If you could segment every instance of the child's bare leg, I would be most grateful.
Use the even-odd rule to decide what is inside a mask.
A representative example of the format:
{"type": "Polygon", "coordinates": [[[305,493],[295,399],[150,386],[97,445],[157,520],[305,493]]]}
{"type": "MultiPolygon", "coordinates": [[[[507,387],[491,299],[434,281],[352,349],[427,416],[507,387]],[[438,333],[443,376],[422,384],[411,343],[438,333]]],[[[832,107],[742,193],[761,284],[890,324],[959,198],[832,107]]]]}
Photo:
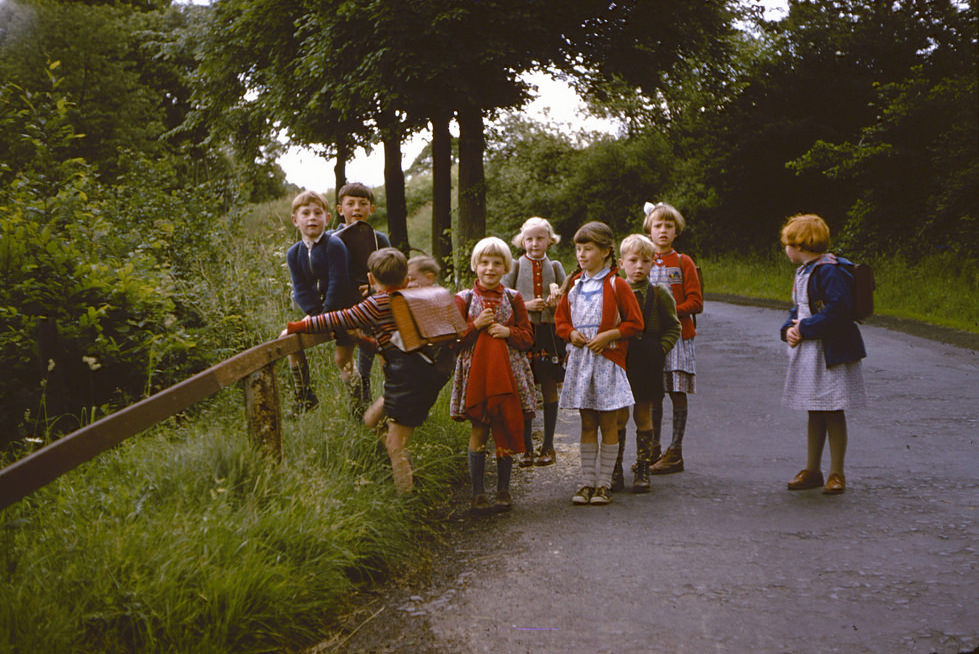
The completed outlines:
{"type": "Polygon", "coordinates": [[[407,456],[406,447],[414,428],[391,421],[389,422],[385,445],[391,462],[395,487],[398,494],[402,494],[411,490],[413,486],[413,477],[410,463],[407,456]]]}
{"type": "Polygon", "coordinates": [[[633,407],[633,419],[637,430],[647,431],[652,430],[652,419],[653,401],[637,401],[633,407]]]}
{"type": "Polygon", "coordinates": [[[379,396],[364,413],[363,420],[367,426],[373,428],[377,426],[381,420],[384,414],[384,400],[383,396],[379,396]]]}
{"type": "Polygon", "coordinates": [[[335,348],[334,359],[343,381],[349,384],[355,377],[356,373],[353,362],[354,345],[341,345],[337,344],[335,348]]]}
{"type": "Polygon", "coordinates": [[[468,448],[467,460],[471,479],[472,495],[472,508],[477,511],[483,511],[490,508],[489,500],[485,493],[484,481],[486,454],[485,447],[489,434],[489,425],[475,421],[471,421],[471,430],[468,448]]]}

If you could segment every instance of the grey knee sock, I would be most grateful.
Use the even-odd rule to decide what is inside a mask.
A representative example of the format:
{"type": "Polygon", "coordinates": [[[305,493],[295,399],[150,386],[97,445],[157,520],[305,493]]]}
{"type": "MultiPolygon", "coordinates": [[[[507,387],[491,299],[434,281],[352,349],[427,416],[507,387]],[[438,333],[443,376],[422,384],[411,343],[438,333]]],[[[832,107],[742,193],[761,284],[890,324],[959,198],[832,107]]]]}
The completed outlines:
{"type": "Polygon", "coordinates": [[[670,447],[673,448],[677,448],[681,446],[684,435],[686,422],[687,420],[688,409],[684,407],[685,408],[674,408],[673,415],[673,435],[670,447]]]}
{"type": "Polygon", "coordinates": [[[619,444],[608,444],[602,443],[600,450],[600,471],[597,486],[604,486],[608,489],[611,485],[611,480],[612,474],[618,454],[619,444]]]}
{"type": "Polygon", "coordinates": [[[599,449],[598,443],[580,443],[581,472],[581,485],[588,486],[592,487],[596,486],[596,466],[599,449]]]}

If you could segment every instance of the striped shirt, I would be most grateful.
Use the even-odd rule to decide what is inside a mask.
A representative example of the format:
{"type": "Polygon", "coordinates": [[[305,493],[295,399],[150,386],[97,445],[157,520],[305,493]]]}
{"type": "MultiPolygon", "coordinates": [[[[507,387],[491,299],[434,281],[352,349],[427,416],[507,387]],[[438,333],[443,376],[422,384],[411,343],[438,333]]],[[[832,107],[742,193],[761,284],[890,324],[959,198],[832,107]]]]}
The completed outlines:
{"type": "Polygon", "coordinates": [[[329,332],[338,328],[349,329],[362,329],[372,332],[380,348],[395,347],[389,343],[397,329],[390,306],[390,294],[386,291],[379,291],[351,308],[304,317],[307,332],[329,332]]]}

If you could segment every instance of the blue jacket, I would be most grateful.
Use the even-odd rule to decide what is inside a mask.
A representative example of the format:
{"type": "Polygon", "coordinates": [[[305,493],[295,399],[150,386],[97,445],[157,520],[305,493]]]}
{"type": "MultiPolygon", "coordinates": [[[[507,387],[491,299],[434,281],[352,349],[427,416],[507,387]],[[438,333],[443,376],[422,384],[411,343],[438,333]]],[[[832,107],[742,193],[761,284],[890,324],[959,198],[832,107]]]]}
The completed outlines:
{"type": "MultiPolygon", "coordinates": [[[[836,258],[838,265],[826,261],[825,257],[805,265],[814,268],[807,285],[811,316],[799,322],[799,330],[804,339],[822,339],[824,354],[827,367],[858,360],[867,356],[860,332],[852,318],[853,310],[853,276],[845,266],[853,264],[844,258],[836,258]]],[[[781,340],[786,341],[786,332],[797,317],[797,309],[794,305],[788,318],[781,328],[781,340]]]]}
{"type": "Polygon", "coordinates": [[[324,312],[336,310],[345,307],[351,284],[349,280],[346,248],[340,240],[327,232],[313,247],[311,252],[301,240],[287,250],[287,261],[292,281],[294,302],[308,315],[317,315],[324,312]]]}

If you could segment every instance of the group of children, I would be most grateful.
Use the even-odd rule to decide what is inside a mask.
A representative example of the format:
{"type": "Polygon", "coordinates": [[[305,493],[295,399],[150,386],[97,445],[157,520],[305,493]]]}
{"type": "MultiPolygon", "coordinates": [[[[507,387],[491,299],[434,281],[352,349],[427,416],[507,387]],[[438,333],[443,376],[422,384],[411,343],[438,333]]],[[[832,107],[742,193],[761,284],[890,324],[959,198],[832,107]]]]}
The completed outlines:
{"type": "MultiPolygon", "coordinates": [[[[342,337],[368,333],[384,361],[384,395],[363,414],[368,425],[386,419],[385,443],[398,493],[409,491],[413,484],[411,466],[405,449],[413,429],[424,422],[442,387],[451,378],[450,416],[471,425],[467,459],[472,487],[472,510],[507,510],[513,505],[509,485],[515,455],[521,466],[546,466],[555,463],[554,435],[558,408],[578,410],[580,418],[580,482],[570,501],[576,505],[606,505],[625,485],[623,463],[629,407],[635,424],[636,448],[632,492],[648,492],[652,475],[683,471],[682,445],[688,411],[687,394],[695,392],[694,315],[702,311],[703,299],[696,266],[689,256],[675,252],[672,244],[686,226],[682,214],[666,203],[645,205],[644,234],[629,234],[617,247],[610,226],[593,220],[574,233],[576,268],[570,275],[546,251],[560,240],[547,219],[529,218],[512,241],[524,253],[515,261],[506,242],[492,236],[476,243],[469,262],[476,277],[473,287],[455,294],[455,305],[467,322],[467,330],[453,346],[456,361],[451,374],[417,353],[398,348],[389,293],[406,286],[436,284],[439,268],[431,257],[406,258],[397,248],[377,247],[368,257],[363,299],[352,306],[341,306],[329,287],[349,268],[327,259],[343,255],[322,227],[325,204],[307,191],[294,201],[293,219],[303,238],[287,254],[297,303],[308,315],[287,325],[286,332],[333,332],[337,337],[337,364],[349,366],[350,352],[340,353],[342,337]],[[498,484],[492,500],[485,490],[486,444],[493,436],[498,484]],[[672,406],[672,440],[664,452],[661,447],[662,401],[668,392],[672,406]],[[534,452],[532,423],[539,396],[544,411],[541,448],[534,452]],[[319,302],[308,301],[301,281],[318,273],[319,302]]],[[[781,237],[791,261],[801,264],[794,289],[795,307],[781,334],[790,346],[790,364],[784,392],[786,406],[809,410],[809,454],[806,467],[787,486],[793,490],[823,486],[819,463],[827,433],[832,453],[831,473],[823,492],[842,493],[846,427],[843,411],[864,401],[859,361],[865,354],[858,330],[847,312],[847,261],[827,254],[829,230],[818,216],[794,216],[784,226],[781,237]]],[[[302,394],[309,388],[308,368],[300,368],[296,384],[302,394]]],[[[374,211],[372,201],[354,219],[374,211]]]]}

